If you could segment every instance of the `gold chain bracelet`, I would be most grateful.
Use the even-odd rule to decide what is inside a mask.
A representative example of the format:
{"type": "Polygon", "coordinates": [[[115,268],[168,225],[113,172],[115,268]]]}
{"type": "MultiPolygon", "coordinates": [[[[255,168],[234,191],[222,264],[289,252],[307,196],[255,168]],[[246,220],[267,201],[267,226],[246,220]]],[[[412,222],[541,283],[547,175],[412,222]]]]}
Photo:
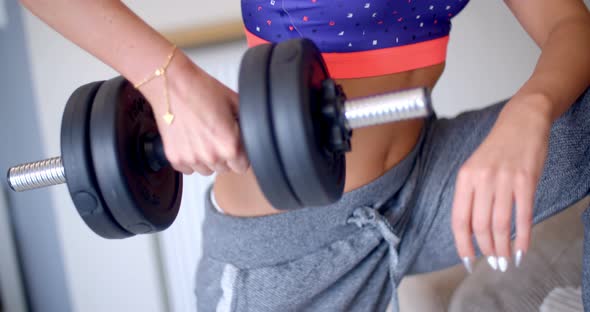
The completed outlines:
{"type": "Polygon", "coordinates": [[[174,120],[174,116],[171,112],[169,97],[168,86],[168,81],[166,73],[169,66],[175,54],[176,49],[176,45],[172,45],[172,50],[168,56],[166,61],[164,65],[156,70],[151,76],[138,83],[133,86],[138,89],[143,85],[160,76],[164,77],[164,92],[167,109],[166,113],[162,116],[166,124],[170,125],[174,120]]]}

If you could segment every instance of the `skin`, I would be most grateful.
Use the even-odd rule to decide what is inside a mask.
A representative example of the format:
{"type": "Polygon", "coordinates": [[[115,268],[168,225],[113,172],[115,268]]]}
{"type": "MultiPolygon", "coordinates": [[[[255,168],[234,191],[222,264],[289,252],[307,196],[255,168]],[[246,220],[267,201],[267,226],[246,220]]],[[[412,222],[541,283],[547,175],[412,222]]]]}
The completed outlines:
{"type": "MultiPolygon", "coordinates": [[[[399,162],[410,152],[417,141],[423,124],[423,120],[412,120],[402,122],[392,123],[378,126],[355,129],[351,140],[352,151],[346,154],[346,166],[347,174],[345,182],[345,192],[358,188],[376,179],[399,162]]],[[[218,203],[225,213],[236,216],[256,216],[272,214],[282,212],[272,207],[265,198],[257,184],[253,173],[251,169],[242,175],[229,172],[218,175],[214,185],[214,192],[218,203]]],[[[433,87],[443,71],[444,63],[425,68],[403,73],[371,78],[340,80],[336,81],[343,86],[344,91],[348,98],[358,97],[413,87],[424,86],[433,87]]]]}
{"type": "MultiPolygon", "coordinates": [[[[563,113],[590,84],[590,16],[582,0],[513,0],[505,3],[543,52],[532,75],[505,106],[488,136],[460,169],[457,180],[452,213],[452,226],[459,257],[475,258],[475,250],[471,240],[474,234],[483,255],[509,258],[512,254],[509,229],[512,203],[516,204],[517,237],[513,249],[525,252],[529,247],[534,193],[547,153],[549,131],[554,120],[563,113]]],[[[167,156],[174,168],[186,174],[196,172],[207,175],[215,171],[219,173],[214,184],[216,199],[226,214],[245,217],[279,213],[264,199],[250,169],[239,138],[239,128],[235,120],[238,106],[237,94],[221,84],[202,70],[180,51],[176,52],[166,72],[172,113],[176,116],[172,125],[166,125],[160,117],[167,111],[167,105],[164,99],[164,79],[155,79],[140,88],[153,107],[167,156]]],[[[171,51],[171,44],[118,1],[22,0],[23,5],[64,36],[115,69],[133,83],[142,81],[162,65],[171,51]]],[[[404,158],[415,145],[423,123],[420,119],[355,130],[352,142],[353,151],[347,155],[347,176],[344,191],[349,191],[373,181],[404,158]]],[[[371,78],[340,80],[349,98],[419,86],[434,87],[444,68],[444,63],[407,72],[371,78]]]]}

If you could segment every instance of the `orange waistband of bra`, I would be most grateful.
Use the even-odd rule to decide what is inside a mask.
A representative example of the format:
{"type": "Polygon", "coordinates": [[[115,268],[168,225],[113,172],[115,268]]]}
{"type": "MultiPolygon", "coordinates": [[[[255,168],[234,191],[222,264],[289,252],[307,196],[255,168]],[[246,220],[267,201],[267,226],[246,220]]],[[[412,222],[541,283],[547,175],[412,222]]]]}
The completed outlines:
{"type": "MultiPolygon", "coordinates": [[[[439,64],[445,61],[449,35],[441,38],[403,46],[364,51],[340,53],[331,52],[322,54],[331,77],[336,79],[359,78],[378,76],[397,73],[439,64]]],[[[250,47],[269,42],[247,31],[245,31],[248,44],[250,47]]]]}

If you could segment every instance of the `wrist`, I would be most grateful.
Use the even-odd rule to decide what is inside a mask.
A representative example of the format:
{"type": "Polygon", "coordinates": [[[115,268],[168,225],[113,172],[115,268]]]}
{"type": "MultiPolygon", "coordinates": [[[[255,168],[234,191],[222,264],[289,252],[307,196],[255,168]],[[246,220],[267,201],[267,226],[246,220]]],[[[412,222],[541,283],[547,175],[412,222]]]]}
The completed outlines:
{"type": "MultiPolygon", "coordinates": [[[[165,98],[166,92],[172,102],[172,98],[177,99],[179,94],[182,94],[182,90],[186,90],[189,80],[201,71],[180,49],[176,48],[174,55],[166,69],[164,74],[156,77],[152,80],[142,85],[138,88],[148,100],[155,113],[160,114],[165,113],[168,109],[165,98]]],[[[174,101],[174,105],[179,105],[178,101],[174,101]]],[[[157,67],[152,70],[155,71],[157,67]]],[[[166,60],[164,58],[162,62],[166,60]]]]}
{"type": "Polygon", "coordinates": [[[169,92],[176,94],[183,94],[187,93],[189,89],[193,89],[198,86],[196,84],[208,74],[195,64],[182,50],[178,49],[177,52],[177,57],[170,65],[167,72],[167,76],[169,92]]]}
{"type": "Polygon", "coordinates": [[[550,98],[546,94],[540,93],[527,93],[525,94],[517,94],[511,99],[507,103],[502,111],[501,115],[510,114],[517,114],[528,117],[541,123],[548,124],[552,124],[555,118],[555,106],[550,98]]]}

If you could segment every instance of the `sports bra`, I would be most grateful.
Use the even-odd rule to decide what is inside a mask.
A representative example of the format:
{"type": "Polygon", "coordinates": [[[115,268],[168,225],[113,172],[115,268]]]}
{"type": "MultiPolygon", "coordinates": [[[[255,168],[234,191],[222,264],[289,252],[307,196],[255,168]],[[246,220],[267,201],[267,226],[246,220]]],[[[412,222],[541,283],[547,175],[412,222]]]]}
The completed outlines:
{"type": "Polygon", "coordinates": [[[278,42],[294,38],[306,37],[314,41],[321,51],[331,76],[337,79],[371,77],[407,71],[445,62],[451,21],[467,4],[469,0],[278,0],[242,0],[241,5],[247,40],[249,46],[270,42],[278,42]]]}

